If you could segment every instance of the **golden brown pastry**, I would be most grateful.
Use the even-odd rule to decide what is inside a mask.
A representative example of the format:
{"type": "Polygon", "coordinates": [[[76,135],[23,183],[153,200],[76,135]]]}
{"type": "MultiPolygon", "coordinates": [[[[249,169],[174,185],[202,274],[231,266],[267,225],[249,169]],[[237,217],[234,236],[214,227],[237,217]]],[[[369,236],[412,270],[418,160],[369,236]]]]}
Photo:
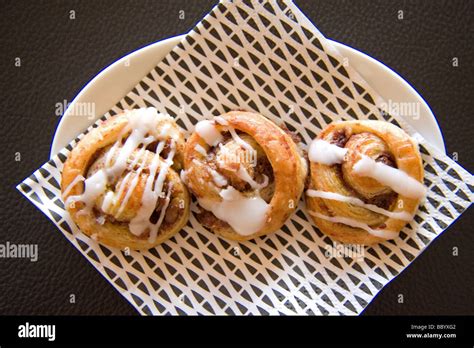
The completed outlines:
{"type": "Polygon", "coordinates": [[[189,195],[177,172],[183,166],[184,135],[169,115],[160,114],[153,108],[131,110],[108,119],[85,135],[71,152],[63,168],[61,185],[63,198],[65,205],[73,220],[83,232],[98,241],[113,247],[136,249],[148,249],[168,239],[180,230],[187,223],[189,212],[189,195]]]}
{"type": "Polygon", "coordinates": [[[396,238],[401,230],[413,217],[421,200],[427,191],[423,185],[423,168],[418,146],[403,130],[392,124],[381,121],[348,121],[333,123],[326,127],[311,144],[309,149],[310,171],[310,186],[306,194],[306,206],[317,227],[324,233],[336,240],[344,243],[363,244],[369,245],[396,238]]]}
{"type": "Polygon", "coordinates": [[[296,207],[304,188],[304,182],[307,172],[307,166],[299,149],[289,134],[263,116],[255,113],[240,111],[233,111],[209,120],[201,121],[196,125],[195,130],[186,143],[184,158],[184,176],[189,189],[196,197],[201,208],[201,212],[197,214],[198,220],[208,229],[229,239],[240,241],[252,239],[278,230],[285,222],[296,207]]]}

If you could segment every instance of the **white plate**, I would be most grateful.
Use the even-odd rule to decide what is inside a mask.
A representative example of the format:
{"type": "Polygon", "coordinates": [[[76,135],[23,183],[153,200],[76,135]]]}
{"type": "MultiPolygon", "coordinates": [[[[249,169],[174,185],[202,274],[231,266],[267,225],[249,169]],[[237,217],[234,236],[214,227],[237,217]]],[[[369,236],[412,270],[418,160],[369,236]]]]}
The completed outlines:
{"type": "MultiPolygon", "coordinates": [[[[73,101],[64,114],[57,128],[51,147],[51,157],[57,153],[98,118],[105,113],[117,102],[123,97],[179,43],[183,36],[177,36],[150,45],[133,52],[117,61],[102,71],[83,88],[73,101]],[[95,108],[95,114],[90,117],[75,115],[74,103],[92,103],[95,108]]],[[[405,118],[419,133],[440,150],[445,152],[445,148],[443,138],[435,117],[422,97],[404,80],[396,73],[380,62],[354,49],[337,42],[332,41],[341,54],[348,59],[350,63],[372,87],[376,89],[384,99],[394,102],[417,103],[411,105],[420,105],[419,118],[407,117],[405,118]]]]}

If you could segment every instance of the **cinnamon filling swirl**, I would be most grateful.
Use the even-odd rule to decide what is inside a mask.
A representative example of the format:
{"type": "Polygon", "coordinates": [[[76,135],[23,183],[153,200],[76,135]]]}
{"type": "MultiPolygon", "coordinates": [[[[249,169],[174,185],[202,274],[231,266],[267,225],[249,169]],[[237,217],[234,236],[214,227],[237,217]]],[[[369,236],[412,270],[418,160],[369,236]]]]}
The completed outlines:
{"type": "Polygon", "coordinates": [[[111,246],[145,249],[160,243],[178,231],[186,223],[189,206],[189,198],[185,187],[176,171],[182,167],[182,152],[184,148],[184,136],[170,116],[157,113],[156,108],[131,110],[124,114],[113,117],[86,135],[73,150],[64,167],[62,180],[63,196],[67,208],[73,219],[84,232],[111,246]]]}
{"type": "Polygon", "coordinates": [[[196,215],[198,219],[205,227],[232,239],[243,240],[269,233],[279,228],[295,208],[303,187],[306,171],[306,166],[298,149],[290,136],[282,129],[260,115],[236,110],[210,120],[201,121],[196,126],[196,131],[186,143],[185,156],[185,175],[188,186],[197,198],[202,211],[196,215]],[[290,180],[294,180],[293,186],[290,180]]]}
{"type": "Polygon", "coordinates": [[[407,221],[411,220],[419,202],[423,197],[426,190],[421,183],[423,172],[420,155],[414,143],[401,129],[388,123],[377,121],[352,121],[334,123],[326,128],[310,146],[309,158],[311,162],[311,181],[307,195],[307,204],[317,226],[324,232],[341,241],[357,241],[367,245],[381,240],[394,238],[407,221]]]}

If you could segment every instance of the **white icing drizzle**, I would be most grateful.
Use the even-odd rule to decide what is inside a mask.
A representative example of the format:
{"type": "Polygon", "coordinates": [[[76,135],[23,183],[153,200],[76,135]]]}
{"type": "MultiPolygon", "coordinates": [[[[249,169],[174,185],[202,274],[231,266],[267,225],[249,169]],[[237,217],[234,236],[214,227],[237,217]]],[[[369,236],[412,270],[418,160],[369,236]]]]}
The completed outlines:
{"type": "MultiPolygon", "coordinates": [[[[171,127],[171,125],[172,124],[169,123],[165,124],[161,130],[160,134],[160,138],[164,138],[164,137],[168,136],[169,131],[171,127]]],[[[175,137],[173,137],[173,141],[174,140],[176,141],[175,137]]],[[[169,115],[168,116],[169,118],[169,115]]]]}
{"type": "MultiPolygon", "coordinates": [[[[140,178],[141,173],[143,170],[145,166],[146,163],[145,156],[146,158],[145,145],[140,151],[136,158],[132,161],[131,166],[132,168],[137,164],[140,159],[142,159],[142,162],[140,166],[136,172],[134,177],[131,181],[128,188],[127,192],[124,198],[121,202],[117,215],[119,216],[123,211],[123,210],[126,206],[131,196],[135,189],[136,185],[137,185],[140,178]]],[[[115,195],[120,199],[121,195],[115,195]]],[[[127,179],[125,177],[124,181],[127,179]]]]}
{"type": "Polygon", "coordinates": [[[223,140],[223,136],[222,135],[217,129],[215,126],[214,122],[208,120],[205,120],[198,122],[195,127],[195,130],[198,135],[210,146],[215,146],[223,140]]]}
{"type": "MultiPolygon", "coordinates": [[[[198,198],[199,204],[205,209],[212,212],[217,218],[228,223],[236,233],[245,236],[251,235],[259,231],[265,223],[266,217],[270,206],[260,196],[250,197],[246,197],[232,186],[228,186],[219,192],[223,200],[219,202],[204,198],[198,198]]],[[[213,121],[200,121],[196,126],[195,131],[208,145],[213,146],[221,145],[223,139],[222,134],[215,128],[215,123],[225,126],[231,135],[234,141],[248,151],[255,151],[253,147],[242,139],[223,117],[217,116],[213,121]]],[[[243,180],[249,183],[251,187],[258,190],[268,185],[268,177],[264,175],[264,182],[260,184],[253,180],[245,168],[241,166],[236,174],[243,180]]],[[[228,184],[227,179],[210,167],[207,168],[217,186],[222,187],[228,184]]]]}
{"type": "Polygon", "coordinates": [[[92,204],[105,190],[107,182],[107,177],[104,171],[100,170],[95,173],[91,176],[85,180],[85,187],[84,191],[81,195],[71,196],[65,201],[67,206],[76,201],[82,201],[85,205],[84,210],[88,212],[92,209],[92,204]]]}
{"type": "MultiPolygon", "coordinates": [[[[257,155],[255,150],[237,153],[232,151],[226,147],[221,143],[219,146],[219,152],[220,150],[219,156],[216,157],[216,160],[219,165],[224,167],[226,163],[240,164],[243,163],[250,163],[254,162],[256,166],[257,159],[257,155]]],[[[239,169],[232,167],[227,169],[235,172],[239,169]]]]}
{"type": "Polygon", "coordinates": [[[239,178],[244,181],[248,183],[254,189],[258,190],[263,188],[267,186],[269,181],[269,180],[268,176],[264,175],[263,174],[264,180],[262,183],[258,183],[251,177],[249,173],[244,166],[240,165],[239,169],[236,173],[239,178]]]}
{"type": "MultiPolygon", "coordinates": [[[[104,168],[99,170],[84,181],[85,188],[83,194],[69,197],[66,201],[67,205],[74,201],[82,201],[86,207],[78,213],[83,214],[89,212],[98,197],[105,193],[101,208],[104,212],[108,212],[112,204],[121,197],[128,183],[127,196],[122,200],[118,212],[118,216],[122,212],[139,180],[140,175],[146,164],[146,147],[154,141],[161,138],[149,167],[150,173],[147,178],[144,189],[140,208],[134,218],[130,221],[129,228],[132,233],[138,236],[148,230],[150,234],[150,241],[154,240],[160,227],[170,200],[171,188],[169,188],[164,205],[160,213],[160,217],[156,224],[150,223],[150,218],[156,207],[158,199],[162,193],[163,186],[168,170],[173,163],[173,158],[176,150],[174,140],[171,140],[170,151],[165,161],[160,160],[160,154],[165,145],[165,140],[171,127],[169,123],[164,125],[158,137],[153,136],[161,120],[172,119],[169,115],[159,114],[155,108],[126,111],[128,122],[122,133],[130,132],[124,145],[120,147],[122,139],[116,141],[107,154],[104,168]],[[124,177],[116,193],[111,191],[105,192],[109,180],[116,180],[125,170],[128,166],[133,167],[142,161],[132,180],[130,172],[124,177]],[[134,160],[130,162],[130,156],[139,148],[140,148],[134,160]],[[117,149],[119,154],[116,156],[117,149]]],[[[77,176],[65,191],[64,196],[68,194],[70,189],[80,180],[84,180],[83,176],[77,176]]]]}
{"type": "MultiPolygon", "coordinates": [[[[105,204],[105,198],[102,207],[104,212],[110,213],[110,205],[113,204],[122,197],[124,191],[129,183],[124,199],[121,200],[121,203],[117,212],[117,216],[120,216],[127,204],[139,180],[141,172],[142,172],[146,164],[146,147],[156,139],[152,136],[148,136],[141,141],[138,145],[143,144],[133,161],[129,162],[129,158],[126,158],[126,161],[132,169],[141,160],[141,164],[137,170],[134,177],[130,182],[131,172],[128,173],[122,181],[117,192],[108,191],[106,195],[107,201],[105,204]]],[[[164,147],[164,141],[161,141],[157,147],[157,151],[156,154],[159,155],[164,147]]],[[[170,126],[171,125],[167,124],[162,129],[160,136],[165,136],[165,132],[169,130],[170,126]]]]}
{"type": "Polygon", "coordinates": [[[200,144],[196,144],[195,146],[195,150],[202,155],[205,156],[207,155],[207,153],[204,147],[203,148],[200,144]]]}
{"type": "Polygon", "coordinates": [[[394,191],[404,196],[415,199],[420,199],[425,197],[426,193],[426,187],[421,183],[403,171],[389,166],[379,162],[377,162],[369,157],[362,155],[360,160],[353,166],[353,171],[358,175],[370,177],[385,185],[389,186],[394,191]]]}
{"type": "Polygon", "coordinates": [[[85,178],[81,175],[77,175],[73,180],[66,188],[63,194],[63,197],[67,197],[70,192],[75,185],[79,182],[81,182],[85,180],[85,178]]]}
{"type": "Polygon", "coordinates": [[[348,150],[344,148],[339,147],[326,141],[318,139],[316,139],[311,142],[309,149],[308,156],[310,161],[326,165],[332,165],[342,163],[346,154],[348,150]]]}
{"type": "Polygon", "coordinates": [[[100,216],[96,218],[97,223],[101,225],[104,225],[105,221],[106,221],[105,217],[102,215],[100,215],[100,216]]]}
{"type": "MultiPolygon", "coordinates": [[[[114,196],[112,200],[113,204],[115,204],[118,198],[119,199],[120,199],[125,191],[126,188],[130,177],[131,177],[131,172],[128,172],[124,178],[123,178],[117,191],[115,193],[114,191],[114,196]]],[[[119,210],[123,210],[123,209],[122,205],[119,209],[119,210]]],[[[132,190],[127,190],[127,193],[131,191],[132,190]]],[[[106,213],[110,213],[109,211],[105,211],[106,213]]],[[[117,213],[117,216],[121,214],[119,213],[117,213]]]]}
{"type": "Polygon", "coordinates": [[[219,187],[222,187],[227,185],[228,183],[227,179],[215,170],[210,167],[207,167],[208,172],[210,173],[213,178],[214,183],[219,187]]]}
{"type": "Polygon", "coordinates": [[[375,212],[381,214],[390,218],[396,219],[404,221],[411,221],[414,217],[409,213],[404,211],[402,212],[394,212],[384,209],[372,204],[367,204],[360,199],[355,197],[346,196],[336,193],[310,189],[305,192],[310,197],[314,197],[332,200],[335,200],[343,202],[362,207],[375,212]]]}
{"type": "Polygon", "coordinates": [[[349,218],[337,216],[336,217],[332,217],[315,212],[311,211],[308,211],[310,215],[314,216],[321,219],[334,223],[340,223],[354,228],[358,228],[362,229],[366,231],[370,234],[377,237],[385,239],[393,239],[397,237],[399,233],[395,232],[381,229],[373,229],[368,225],[359,221],[349,218]]]}
{"type": "Polygon", "coordinates": [[[149,236],[149,242],[154,242],[156,239],[157,234],[158,230],[161,225],[165,215],[165,213],[169,205],[172,190],[172,186],[170,183],[169,187],[170,186],[166,195],[164,204],[160,212],[160,215],[158,220],[154,226],[155,228],[152,229],[149,236]]]}
{"type": "Polygon", "coordinates": [[[242,194],[232,186],[228,186],[228,187],[220,191],[219,194],[225,201],[231,201],[240,199],[242,196],[242,194]]]}
{"type": "Polygon", "coordinates": [[[236,233],[245,236],[251,235],[259,231],[265,223],[266,217],[269,210],[269,206],[261,197],[246,197],[230,185],[225,189],[221,190],[220,195],[223,199],[221,202],[217,202],[202,198],[198,198],[199,204],[205,209],[212,212],[217,218],[228,223],[236,233]]]}
{"type": "Polygon", "coordinates": [[[215,117],[214,118],[214,119],[218,124],[226,126],[229,125],[228,121],[226,120],[221,116],[217,116],[215,117]]]}
{"type": "Polygon", "coordinates": [[[114,202],[115,197],[114,192],[110,191],[108,191],[105,195],[101,207],[102,211],[106,212],[110,211],[110,207],[114,202]]]}
{"type": "Polygon", "coordinates": [[[226,161],[222,159],[230,157],[228,155],[229,152],[225,146],[224,147],[222,143],[220,143],[219,146],[220,155],[215,158],[215,159],[219,166],[224,167],[226,163],[226,161]]]}
{"type": "Polygon", "coordinates": [[[252,152],[255,151],[251,145],[250,145],[246,142],[236,133],[235,129],[229,126],[228,129],[234,141],[236,142],[248,151],[252,152]]]}
{"type": "Polygon", "coordinates": [[[158,114],[155,108],[148,108],[146,109],[140,109],[141,112],[134,110],[127,113],[128,123],[127,128],[131,129],[131,132],[121,149],[112,166],[107,168],[107,174],[114,178],[116,178],[121,175],[127,166],[127,161],[140,144],[150,144],[155,139],[151,135],[145,138],[145,134],[154,132],[157,128],[162,114],[158,114]]]}
{"type": "MultiPolygon", "coordinates": [[[[162,221],[158,221],[154,224],[150,222],[150,218],[156,206],[162,192],[163,185],[169,168],[173,163],[173,159],[175,151],[174,141],[171,141],[171,149],[166,161],[162,162],[160,159],[159,153],[156,153],[150,166],[150,172],[147,178],[143,192],[141,206],[134,218],[130,222],[129,226],[130,232],[138,236],[139,236],[149,229],[149,236],[156,236],[162,221]],[[158,166],[160,169],[158,173],[158,166]]],[[[166,209],[163,206],[162,211],[166,209]]]]}
{"type": "Polygon", "coordinates": [[[116,141],[112,147],[111,147],[107,153],[105,163],[105,167],[110,167],[112,163],[113,158],[116,152],[122,141],[122,140],[121,136],[120,139],[116,141]]]}
{"type": "MultiPolygon", "coordinates": [[[[215,146],[219,145],[223,141],[223,137],[219,130],[216,128],[215,123],[226,126],[226,128],[230,133],[234,141],[236,142],[244,148],[249,151],[254,151],[253,147],[243,140],[237,133],[234,128],[229,125],[228,121],[221,116],[216,116],[213,121],[208,120],[204,120],[200,121],[196,124],[195,129],[196,133],[210,146],[215,146]]],[[[200,151],[196,147],[195,148],[199,153],[200,151]]]]}

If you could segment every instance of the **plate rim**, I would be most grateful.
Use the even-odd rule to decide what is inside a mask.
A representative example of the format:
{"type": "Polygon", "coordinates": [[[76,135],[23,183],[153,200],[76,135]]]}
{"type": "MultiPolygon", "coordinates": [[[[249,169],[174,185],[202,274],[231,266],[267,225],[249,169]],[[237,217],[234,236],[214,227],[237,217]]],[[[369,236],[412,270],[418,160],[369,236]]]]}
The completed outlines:
{"type": "MultiPolygon", "coordinates": [[[[125,55],[103,69],[88,82],[84,86],[71,102],[63,114],[57,126],[51,143],[50,154],[50,158],[54,157],[63,147],[58,145],[59,140],[65,126],[66,120],[72,117],[71,112],[75,104],[79,102],[89,89],[93,87],[95,83],[107,77],[113,76],[113,71],[126,61],[144,54],[146,51],[175,42],[177,44],[186,34],[174,36],[155,42],[140,48],[125,55]]],[[[368,61],[372,64],[376,65],[393,78],[399,81],[426,109],[430,118],[433,123],[434,137],[437,143],[431,144],[439,150],[446,154],[446,147],[439,123],[429,105],[417,90],[406,80],[402,76],[382,62],[355,48],[337,41],[328,39],[331,43],[335,45],[337,49],[347,50],[353,54],[368,61]]],[[[90,119],[90,125],[101,115],[96,115],[94,119],[90,119]]],[[[363,74],[359,74],[364,78],[363,74]]]]}

